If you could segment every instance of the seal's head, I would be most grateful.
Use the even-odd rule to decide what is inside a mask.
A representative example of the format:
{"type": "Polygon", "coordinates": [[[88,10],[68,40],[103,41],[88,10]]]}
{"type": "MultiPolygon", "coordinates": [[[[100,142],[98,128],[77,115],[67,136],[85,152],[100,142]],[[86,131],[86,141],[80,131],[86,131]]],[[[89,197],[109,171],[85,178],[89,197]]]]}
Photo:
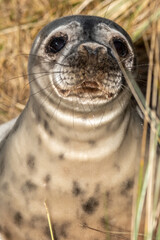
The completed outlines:
{"type": "Polygon", "coordinates": [[[63,103],[73,103],[79,99],[82,104],[90,103],[98,105],[99,104],[105,104],[112,101],[125,90],[127,92],[123,75],[119,64],[119,60],[127,71],[133,72],[135,68],[135,56],[131,40],[127,33],[119,26],[115,23],[107,19],[93,16],[86,16],[81,15],[65,17],[54,21],[41,30],[34,43],[31,51],[29,65],[29,75],[32,76],[31,83],[31,89],[33,94],[43,89],[43,93],[55,102],[58,99],[63,99],[63,103]]]}

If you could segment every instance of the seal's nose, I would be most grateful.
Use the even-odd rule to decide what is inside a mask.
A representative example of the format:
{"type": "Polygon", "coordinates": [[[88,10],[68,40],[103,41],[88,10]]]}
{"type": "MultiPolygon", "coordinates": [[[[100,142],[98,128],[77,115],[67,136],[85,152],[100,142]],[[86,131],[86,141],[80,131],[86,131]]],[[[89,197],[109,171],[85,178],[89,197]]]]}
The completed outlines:
{"type": "Polygon", "coordinates": [[[109,57],[113,59],[114,58],[115,60],[115,57],[111,50],[111,48],[107,46],[106,47],[102,45],[95,43],[85,43],[87,44],[82,44],[81,48],[81,52],[82,51],[86,54],[91,58],[99,57],[102,58],[104,56],[108,58],[109,57]]]}
{"type": "Polygon", "coordinates": [[[95,60],[97,61],[100,56],[105,56],[107,53],[107,48],[104,46],[94,42],[87,42],[82,44],[78,46],[78,51],[81,55],[82,52],[83,56],[89,57],[87,58],[91,60],[91,61],[95,61],[95,60]]]}
{"type": "Polygon", "coordinates": [[[84,45],[83,47],[89,55],[96,55],[94,56],[98,55],[98,54],[102,49],[102,47],[96,47],[96,48],[84,45]]]}
{"type": "Polygon", "coordinates": [[[97,43],[85,43],[81,45],[81,49],[82,51],[87,53],[89,55],[96,56],[101,53],[102,55],[102,53],[106,53],[106,48],[103,46],[97,43]]]}

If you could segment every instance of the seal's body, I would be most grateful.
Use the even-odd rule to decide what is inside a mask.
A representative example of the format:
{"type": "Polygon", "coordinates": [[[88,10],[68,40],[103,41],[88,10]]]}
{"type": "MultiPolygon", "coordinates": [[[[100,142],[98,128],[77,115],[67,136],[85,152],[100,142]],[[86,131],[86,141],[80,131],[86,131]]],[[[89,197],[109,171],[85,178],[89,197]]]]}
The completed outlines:
{"type": "MultiPolygon", "coordinates": [[[[1,141],[0,154],[0,232],[2,240],[50,240],[50,234],[45,209],[43,204],[46,200],[50,213],[55,239],[78,240],[82,239],[87,240],[106,239],[106,234],[88,228],[93,228],[103,231],[112,229],[130,231],[131,227],[131,219],[134,179],[140,152],[142,129],[141,121],[130,103],[130,92],[125,83],[119,64],[121,62],[126,71],[135,72],[135,56],[131,40],[125,31],[112,21],[103,18],[88,16],[72,16],[56,20],[45,27],[36,38],[31,51],[29,61],[29,76],[31,91],[30,98],[24,110],[15,123],[11,122],[5,132],[1,141]]],[[[117,239],[111,234],[110,239],[117,239]]]]}

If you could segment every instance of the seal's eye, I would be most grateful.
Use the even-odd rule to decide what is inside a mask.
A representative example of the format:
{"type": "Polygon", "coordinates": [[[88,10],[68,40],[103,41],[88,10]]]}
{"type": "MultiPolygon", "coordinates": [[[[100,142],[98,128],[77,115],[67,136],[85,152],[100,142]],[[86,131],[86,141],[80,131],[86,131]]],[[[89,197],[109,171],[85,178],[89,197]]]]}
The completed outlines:
{"type": "Polygon", "coordinates": [[[126,57],[126,56],[128,53],[128,49],[126,45],[122,40],[118,39],[113,39],[113,43],[115,48],[117,52],[120,57],[126,57]]]}
{"type": "Polygon", "coordinates": [[[62,36],[58,37],[53,37],[49,42],[46,47],[46,52],[49,53],[56,53],[60,51],[65,45],[67,40],[67,37],[65,36],[62,36]]]}

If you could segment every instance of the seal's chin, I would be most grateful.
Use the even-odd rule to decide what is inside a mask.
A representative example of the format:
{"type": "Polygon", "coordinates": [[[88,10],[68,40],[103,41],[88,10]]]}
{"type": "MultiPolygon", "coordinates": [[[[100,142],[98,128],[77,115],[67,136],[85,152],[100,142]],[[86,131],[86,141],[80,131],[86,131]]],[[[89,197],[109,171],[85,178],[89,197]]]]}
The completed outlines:
{"type": "Polygon", "coordinates": [[[71,87],[70,89],[65,89],[57,88],[58,93],[63,97],[68,98],[73,97],[71,98],[75,97],[83,99],[98,99],[110,101],[115,98],[118,94],[119,90],[118,92],[117,89],[110,89],[110,90],[101,84],[95,81],[83,81],[82,83],[71,87]]]}

